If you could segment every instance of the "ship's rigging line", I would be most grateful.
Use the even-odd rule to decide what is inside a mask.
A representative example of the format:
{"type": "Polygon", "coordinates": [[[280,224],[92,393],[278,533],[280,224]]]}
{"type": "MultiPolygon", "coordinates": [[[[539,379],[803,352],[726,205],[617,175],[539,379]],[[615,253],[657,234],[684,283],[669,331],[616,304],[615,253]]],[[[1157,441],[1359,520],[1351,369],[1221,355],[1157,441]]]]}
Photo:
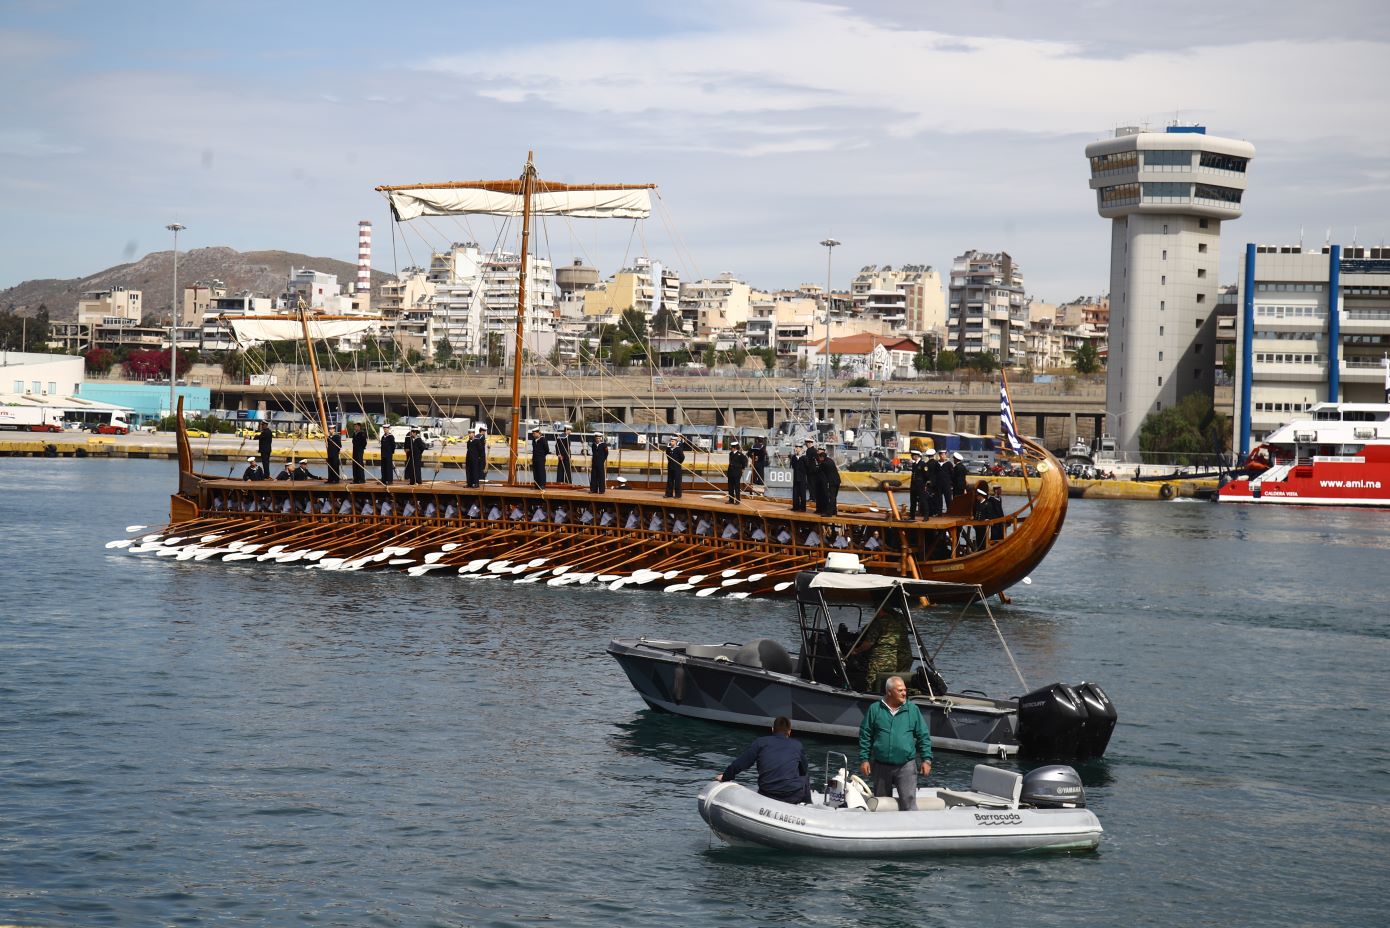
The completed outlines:
{"type": "MultiPolygon", "coordinates": [[[[541,365],[560,377],[567,387],[583,398],[598,405],[601,410],[607,405],[607,369],[600,365],[599,395],[595,396],[584,382],[575,379],[561,367],[552,363],[538,352],[524,352],[522,362],[529,355],[532,378],[538,377],[541,365]]],[[[398,237],[400,246],[405,249],[412,265],[418,266],[406,229],[396,230],[397,223],[392,216],[392,248],[393,266],[399,278],[398,237]]],[[[632,390],[629,398],[641,404],[654,423],[659,425],[660,414],[655,402],[655,389],[645,394],[632,390]]],[[[311,421],[316,420],[315,410],[287,391],[276,391],[280,396],[281,402],[311,421]]],[[[650,251],[643,227],[635,220],[630,229],[621,267],[626,267],[631,256],[633,241],[640,240],[643,248],[650,251]]],[[[662,224],[672,242],[678,261],[686,250],[683,243],[679,243],[664,202],[658,195],[662,224]]],[[[673,403],[677,421],[670,425],[679,431],[681,424],[693,424],[688,412],[674,391],[668,387],[663,390],[673,403]]],[[[359,377],[348,391],[342,390],[343,377],[336,380],[335,393],[349,392],[360,408],[366,408],[364,385],[359,377]]],[[[755,400],[742,376],[737,376],[736,387],[748,408],[757,409],[761,403],[765,409],[767,396],[755,400]]],[[[510,229],[512,216],[505,216],[497,223],[493,251],[498,252],[510,229]]],[[[656,364],[649,339],[643,359],[649,375],[649,384],[655,386],[655,378],[660,369],[656,364]]],[[[630,318],[618,316],[619,329],[638,344],[643,343],[642,333],[634,330],[630,318]]],[[[430,409],[443,411],[444,405],[432,388],[422,384],[430,409]]],[[[340,374],[345,372],[335,351],[325,352],[326,366],[340,374]]],[[[722,484],[693,468],[697,482],[708,484],[711,490],[723,490],[722,484]]],[[[409,355],[401,356],[397,355],[407,374],[418,377],[421,373],[411,361],[409,355]]],[[[542,223],[540,230],[545,237],[545,251],[550,255],[552,267],[555,267],[548,224],[542,223]]],[[[476,240],[471,227],[462,216],[452,216],[471,242],[476,240]]],[[[435,234],[445,239],[451,238],[427,217],[419,217],[426,219],[426,226],[435,234]]],[[[784,412],[789,411],[787,400],[774,393],[771,400],[784,412]]],[[[434,251],[427,236],[417,226],[415,231],[422,244],[434,251]]],[[[296,343],[294,350],[296,365],[302,364],[303,345],[296,343]]],[[[565,216],[565,220],[573,241],[578,240],[571,217],[565,216]]],[[[385,385],[382,384],[378,398],[385,408],[385,385]]],[[[297,456],[300,437],[296,436],[291,447],[293,452],[297,456]]],[[[437,464],[430,478],[438,479],[439,469],[437,464]]],[[[676,315],[679,310],[664,306],[668,313],[676,315]]],[[[869,504],[874,503],[861,489],[860,493],[869,504]]],[[[653,288],[661,287],[662,281],[653,279],[653,288]]],[[[687,262],[693,267],[696,262],[687,255],[687,262]]],[[[649,445],[648,450],[650,464],[650,455],[656,450],[649,445]]],[[[707,391],[712,395],[713,385],[706,385],[707,391]]],[[[714,451],[712,447],[708,457],[713,461],[714,451]]],[[[247,359],[254,364],[255,358],[253,354],[247,359]]],[[[342,405],[340,399],[336,407],[341,411],[342,405]]],[[[729,428],[735,428],[734,423],[728,423],[729,428]]],[[[412,403],[418,412],[419,404],[412,403]]],[[[587,254],[589,249],[580,249],[587,254]]],[[[265,371],[270,371],[267,363],[265,371]]]]}

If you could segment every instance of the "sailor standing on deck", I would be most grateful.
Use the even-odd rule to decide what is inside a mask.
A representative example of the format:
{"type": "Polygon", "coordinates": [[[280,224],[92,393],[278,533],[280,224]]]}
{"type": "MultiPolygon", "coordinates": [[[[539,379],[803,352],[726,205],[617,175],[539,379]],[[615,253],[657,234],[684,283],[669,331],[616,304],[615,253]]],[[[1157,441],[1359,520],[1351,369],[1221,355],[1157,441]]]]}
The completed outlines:
{"type": "Polygon", "coordinates": [[[728,485],[728,502],[735,505],[741,501],[741,486],[743,473],[748,461],[748,456],[741,451],[737,441],[731,441],[729,455],[727,471],[728,485]]]}
{"type": "Polygon", "coordinates": [[[936,508],[934,514],[944,514],[950,505],[953,493],[953,471],[945,449],[938,451],[937,466],[932,475],[932,485],[936,498],[935,502],[936,508]]]}
{"type": "Polygon", "coordinates": [[[564,484],[573,483],[571,455],[572,451],[571,444],[571,429],[567,424],[558,438],[556,447],[557,463],[556,482],[564,484]]]}
{"type": "Polygon", "coordinates": [[[465,470],[467,486],[472,487],[478,487],[483,479],[486,469],[486,446],[487,434],[485,426],[479,425],[473,435],[469,437],[466,444],[465,459],[465,470]]]}
{"type": "Polygon", "coordinates": [[[817,451],[816,460],[822,488],[821,499],[824,503],[817,510],[819,514],[832,516],[837,514],[838,497],[841,481],[839,470],[833,459],[827,454],[826,449],[822,448],[817,451]]]}
{"type": "Polygon", "coordinates": [[[684,452],[680,445],[680,440],[678,436],[672,436],[664,452],[667,460],[665,498],[680,498],[682,494],[684,452]]]}
{"type": "Polygon", "coordinates": [[[533,482],[537,488],[544,489],[546,485],[546,459],[549,453],[549,445],[547,440],[543,437],[539,428],[533,428],[531,432],[533,482]]]}
{"type": "Polygon", "coordinates": [[[268,422],[262,421],[257,435],[258,449],[262,471],[268,475],[271,467],[273,443],[273,433],[268,422]]]}
{"type": "Polygon", "coordinates": [[[807,459],[804,441],[798,441],[789,459],[789,463],[792,473],[792,511],[806,512],[807,492],[807,459]]]}
{"type": "Polygon", "coordinates": [[[363,423],[357,422],[352,437],[352,459],[353,476],[352,483],[357,484],[365,484],[365,456],[368,439],[363,423]]]}
{"type": "Polygon", "coordinates": [[[396,445],[396,438],[388,426],[382,428],[379,442],[380,468],[380,479],[384,485],[391,485],[394,478],[394,457],[396,445]]]}
{"type": "Polygon", "coordinates": [[[765,445],[765,440],[757,437],[754,444],[749,453],[749,458],[751,470],[750,486],[764,487],[764,474],[769,462],[768,454],[765,445]]]}
{"type": "Polygon", "coordinates": [[[596,433],[591,438],[590,452],[592,465],[591,470],[589,492],[596,494],[602,494],[606,492],[606,462],[609,451],[607,442],[603,435],[596,433]]]}
{"type": "Polygon", "coordinates": [[[414,464],[414,429],[408,429],[405,437],[402,442],[403,446],[404,459],[403,464],[403,476],[406,483],[413,484],[414,464]]]}
{"type": "Polygon", "coordinates": [[[910,450],[911,462],[910,503],[908,515],[908,520],[913,520],[919,515],[928,518],[934,514],[928,508],[928,494],[929,462],[924,461],[919,450],[910,450]]]}
{"type": "Polygon", "coordinates": [[[423,456],[425,448],[425,443],[420,429],[411,429],[408,441],[409,445],[410,467],[407,481],[413,485],[418,485],[423,482],[422,475],[423,456]]]}
{"type": "Polygon", "coordinates": [[[325,483],[341,483],[341,461],[342,439],[341,432],[336,428],[328,435],[326,456],[327,472],[325,483]]]}

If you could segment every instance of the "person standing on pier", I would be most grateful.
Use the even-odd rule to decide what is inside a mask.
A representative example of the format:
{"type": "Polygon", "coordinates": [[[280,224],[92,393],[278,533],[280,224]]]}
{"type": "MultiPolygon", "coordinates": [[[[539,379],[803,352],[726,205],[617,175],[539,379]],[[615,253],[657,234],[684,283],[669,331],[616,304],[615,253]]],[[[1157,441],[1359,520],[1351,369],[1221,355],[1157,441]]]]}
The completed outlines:
{"type": "Polygon", "coordinates": [[[341,483],[341,460],[342,440],[341,431],[335,428],[330,433],[327,440],[326,462],[327,470],[325,482],[330,483],[341,483]]]}
{"type": "Polygon", "coordinates": [[[741,501],[741,488],[743,472],[748,463],[749,457],[741,451],[737,441],[731,441],[730,447],[727,471],[728,485],[728,502],[735,505],[741,501]]]}
{"type": "Polygon", "coordinates": [[[534,428],[531,433],[532,453],[532,465],[533,481],[536,487],[542,489],[546,488],[546,459],[549,453],[549,442],[543,437],[540,428],[534,428]]]}
{"type": "Polygon", "coordinates": [[[556,450],[557,460],[557,466],[556,483],[568,484],[573,482],[571,454],[571,428],[566,424],[557,440],[556,450]]]}
{"type": "Polygon", "coordinates": [[[789,459],[789,465],[792,472],[792,511],[806,512],[807,492],[807,460],[804,441],[798,441],[789,459]]]}
{"type": "Polygon", "coordinates": [[[678,436],[672,436],[664,452],[667,460],[665,498],[680,498],[682,494],[684,452],[680,445],[680,440],[678,436]]]}
{"type": "Polygon", "coordinates": [[[357,484],[365,484],[365,455],[368,441],[368,437],[363,423],[357,422],[352,437],[352,462],[353,476],[352,483],[357,484]]]}
{"type": "Polygon", "coordinates": [[[268,422],[263,420],[260,424],[260,428],[257,435],[258,448],[261,466],[264,473],[268,475],[271,467],[273,444],[273,433],[268,422]]]}
{"type": "Polygon", "coordinates": [[[396,439],[389,426],[384,426],[381,431],[379,443],[380,467],[380,478],[382,483],[388,486],[393,483],[394,475],[394,457],[396,445],[396,439]]]}
{"type": "Polygon", "coordinates": [[[603,435],[596,433],[591,438],[590,452],[592,465],[591,470],[589,492],[596,494],[602,494],[606,492],[606,462],[609,451],[607,442],[603,435]]]}

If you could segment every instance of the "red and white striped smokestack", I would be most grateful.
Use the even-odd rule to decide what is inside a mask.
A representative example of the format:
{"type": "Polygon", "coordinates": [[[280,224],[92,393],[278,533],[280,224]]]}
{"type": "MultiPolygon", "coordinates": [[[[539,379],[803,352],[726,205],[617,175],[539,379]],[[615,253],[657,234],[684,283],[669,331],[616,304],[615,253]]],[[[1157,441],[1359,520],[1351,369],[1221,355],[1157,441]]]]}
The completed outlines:
{"type": "Polygon", "coordinates": [[[370,268],[371,254],[371,221],[364,220],[359,222],[358,243],[358,271],[356,285],[356,292],[361,293],[369,292],[371,288],[370,268]]]}

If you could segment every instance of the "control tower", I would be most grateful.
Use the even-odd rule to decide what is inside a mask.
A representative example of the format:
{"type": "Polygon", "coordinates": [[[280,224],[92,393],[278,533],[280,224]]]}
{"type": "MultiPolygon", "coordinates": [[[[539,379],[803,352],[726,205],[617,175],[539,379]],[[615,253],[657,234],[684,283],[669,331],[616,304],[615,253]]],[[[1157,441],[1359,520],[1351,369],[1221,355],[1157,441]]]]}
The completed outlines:
{"type": "Polygon", "coordinates": [[[1207,135],[1204,126],[1174,126],[1162,131],[1144,131],[1134,127],[1117,128],[1115,136],[1086,146],[1099,215],[1112,221],[1107,379],[1107,430],[1116,437],[1119,450],[1138,453],[1140,425],[1148,414],[1168,408],[1195,391],[1212,392],[1215,366],[1215,312],[1219,283],[1219,236],[1222,221],[1239,217],[1253,146],[1246,142],[1207,135]]]}

